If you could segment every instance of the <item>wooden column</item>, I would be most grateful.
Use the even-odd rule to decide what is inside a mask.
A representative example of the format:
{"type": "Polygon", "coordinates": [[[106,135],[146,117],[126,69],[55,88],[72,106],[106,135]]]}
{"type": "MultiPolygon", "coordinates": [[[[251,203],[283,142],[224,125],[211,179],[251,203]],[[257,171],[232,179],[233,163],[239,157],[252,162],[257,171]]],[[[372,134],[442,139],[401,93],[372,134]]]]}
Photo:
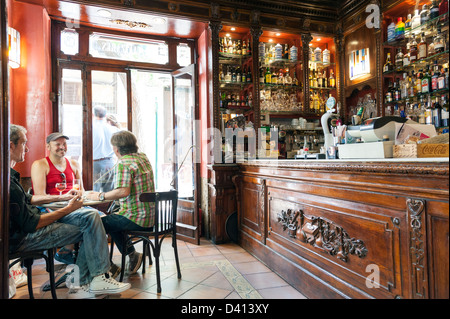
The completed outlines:
{"type": "Polygon", "coordinates": [[[303,78],[302,76],[303,84],[303,91],[304,99],[303,108],[305,112],[310,112],[310,102],[309,95],[310,97],[309,72],[309,45],[312,40],[312,37],[310,33],[302,33],[301,35],[302,47],[302,54],[303,74],[303,78]]]}
{"type": "Polygon", "coordinates": [[[334,37],[334,40],[336,48],[336,59],[335,57],[336,65],[336,82],[337,96],[336,100],[341,103],[340,104],[339,116],[344,117],[346,113],[345,111],[344,113],[345,107],[345,61],[344,38],[342,31],[342,29],[338,29],[337,36],[334,37]]]}

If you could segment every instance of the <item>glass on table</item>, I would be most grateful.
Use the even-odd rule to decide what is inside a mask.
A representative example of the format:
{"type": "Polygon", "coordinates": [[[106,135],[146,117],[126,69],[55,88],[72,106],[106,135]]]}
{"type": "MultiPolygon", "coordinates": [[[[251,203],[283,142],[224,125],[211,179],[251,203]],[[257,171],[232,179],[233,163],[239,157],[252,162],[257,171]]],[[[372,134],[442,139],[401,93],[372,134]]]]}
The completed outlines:
{"type": "Polygon", "coordinates": [[[66,188],[67,187],[66,183],[56,183],[55,186],[56,190],[60,192],[60,195],[62,195],[62,193],[66,188]]]}
{"type": "Polygon", "coordinates": [[[78,190],[78,192],[81,188],[81,180],[79,179],[73,179],[73,187],[71,187],[75,190],[78,190]]]}

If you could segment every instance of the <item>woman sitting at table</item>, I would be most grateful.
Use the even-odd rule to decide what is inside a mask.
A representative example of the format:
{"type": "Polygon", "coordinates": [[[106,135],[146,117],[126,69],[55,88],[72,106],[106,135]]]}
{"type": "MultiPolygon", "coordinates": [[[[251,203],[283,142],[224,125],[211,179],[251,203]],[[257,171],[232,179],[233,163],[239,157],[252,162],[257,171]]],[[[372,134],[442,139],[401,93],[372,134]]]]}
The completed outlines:
{"type": "MultiPolygon", "coordinates": [[[[106,193],[100,192],[90,192],[86,194],[86,198],[92,200],[119,200],[120,208],[117,212],[102,218],[106,233],[110,234],[122,254],[123,238],[121,232],[125,230],[143,230],[154,226],[154,204],[140,202],[139,197],[141,193],[150,192],[154,192],[154,176],[152,167],[147,157],[144,153],[138,153],[137,140],[133,133],[126,131],[119,131],[112,135],[111,142],[114,152],[118,159],[114,173],[114,189],[106,193]]],[[[129,272],[132,274],[138,270],[142,262],[142,254],[135,251],[134,247],[130,246],[126,254],[129,256],[129,272]]],[[[111,273],[116,277],[120,272],[120,268],[112,263],[111,273]]]]}

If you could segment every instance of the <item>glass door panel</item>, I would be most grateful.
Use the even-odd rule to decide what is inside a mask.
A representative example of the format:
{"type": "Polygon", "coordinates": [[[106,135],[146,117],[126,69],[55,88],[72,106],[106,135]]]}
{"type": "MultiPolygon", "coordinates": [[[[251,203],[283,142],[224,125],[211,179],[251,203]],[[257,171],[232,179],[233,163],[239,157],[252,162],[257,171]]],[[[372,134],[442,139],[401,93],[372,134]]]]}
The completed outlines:
{"type": "Polygon", "coordinates": [[[59,131],[68,136],[69,140],[67,141],[68,147],[66,157],[77,160],[80,166],[82,166],[83,149],[82,145],[83,137],[83,111],[82,90],[83,86],[82,79],[82,74],[81,70],[64,68],[62,70],[60,98],[59,119],[60,126],[59,131]]]}
{"type": "Polygon", "coordinates": [[[97,71],[93,70],[91,73],[92,93],[92,102],[93,118],[92,122],[93,160],[93,190],[106,192],[113,189],[113,168],[117,160],[114,154],[110,140],[111,136],[120,129],[110,124],[106,119],[108,115],[113,115],[118,121],[123,129],[128,128],[127,77],[126,72],[97,71]]]}
{"type": "Polygon", "coordinates": [[[132,124],[133,132],[137,138],[140,151],[146,154],[150,161],[154,172],[155,182],[155,188],[160,191],[166,191],[170,190],[174,174],[173,147],[174,143],[173,126],[172,95],[172,83],[170,74],[137,70],[131,70],[131,81],[133,101],[132,110],[132,124]]]}

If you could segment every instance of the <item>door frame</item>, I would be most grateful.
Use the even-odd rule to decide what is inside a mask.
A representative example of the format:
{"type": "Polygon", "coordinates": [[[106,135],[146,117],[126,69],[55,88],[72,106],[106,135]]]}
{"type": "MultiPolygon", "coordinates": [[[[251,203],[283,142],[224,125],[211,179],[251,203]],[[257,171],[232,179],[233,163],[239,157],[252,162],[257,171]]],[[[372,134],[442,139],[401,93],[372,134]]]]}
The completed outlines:
{"type": "MultiPolygon", "coordinates": [[[[177,236],[185,241],[198,245],[200,244],[200,227],[199,204],[198,200],[199,196],[200,178],[200,161],[195,160],[200,152],[200,132],[197,131],[195,125],[193,125],[194,131],[194,146],[192,149],[193,153],[194,171],[194,182],[195,184],[193,201],[180,198],[178,200],[178,212],[192,210],[193,216],[191,225],[181,221],[179,217],[177,223],[177,228],[186,230],[183,234],[177,232],[177,236]],[[190,232],[192,236],[185,235],[190,232]]],[[[192,102],[194,110],[194,121],[199,121],[199,108],[198,101],[197,64],[195,63],[181,68],[175,71],[171,72],[172,78],[173,120],[174,143],[173,152],[174,150],[173,159],[179,159],[183,160],[185,155],[180,153],[181,157],[177,156],[176,139],[176,117],[175,94],[175,79],[188,73],[192,78],[193,101],[192,102]]],[[[177,190],[178,178],[178,163],[174,161],[174,186],[177,190]]]]}

